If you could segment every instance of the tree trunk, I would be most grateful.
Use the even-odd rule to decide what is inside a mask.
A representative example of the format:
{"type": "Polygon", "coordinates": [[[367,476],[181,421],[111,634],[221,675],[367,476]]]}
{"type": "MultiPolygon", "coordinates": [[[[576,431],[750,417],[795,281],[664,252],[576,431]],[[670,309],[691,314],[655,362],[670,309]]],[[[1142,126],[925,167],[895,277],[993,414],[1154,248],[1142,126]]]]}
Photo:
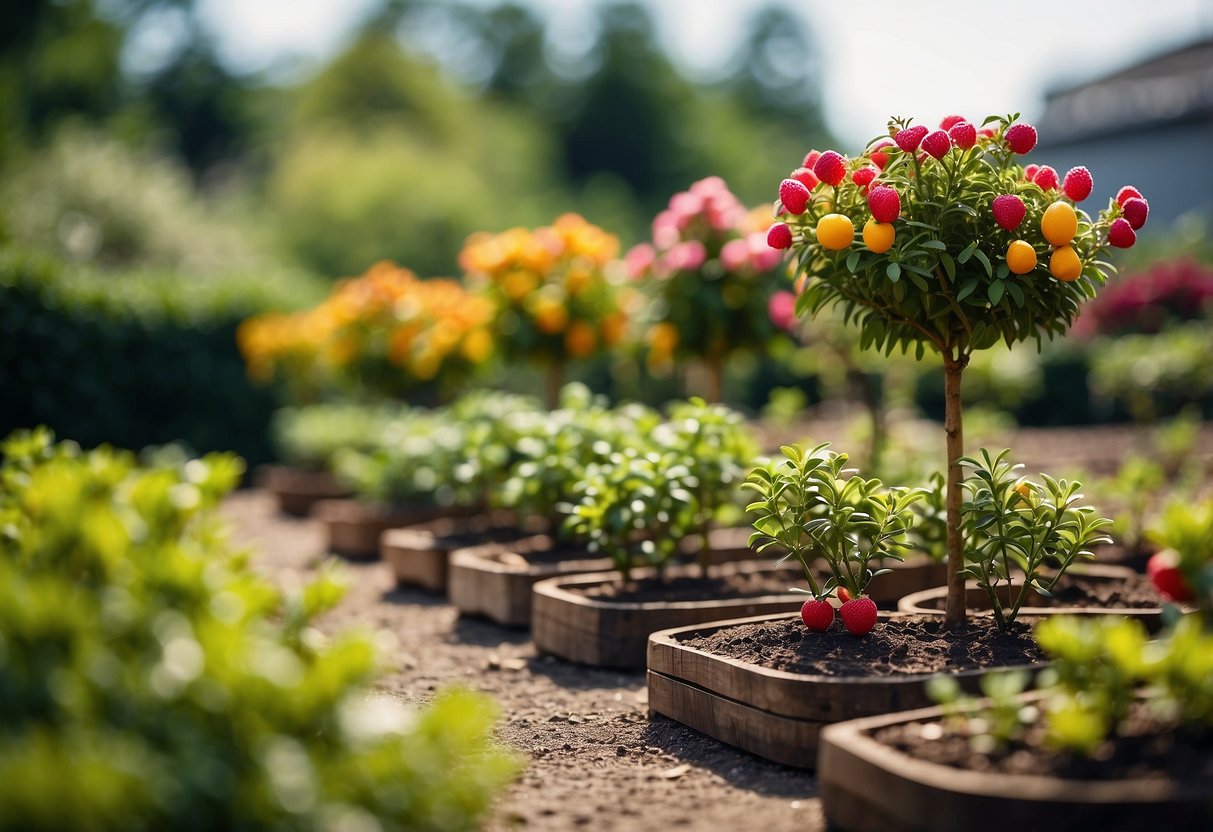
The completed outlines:
{"type": "Polygon", "coordinates": [[[724,369],[724,363],[722,357],[714,353],[706,357],[707,381],[708,387],[705,399],[713,404],[722,402],[722,396],[724,369]]]}
{"type": "Polygon", "coordinates": [[[948,462],[946,500],[948,596],[946,604],[945,625],[950,626],[964,623],[966,619],[965,600],[965,580],[961,572],[964,567],[964,544],[961,527],[961,508],[963,500],[963,472],[959,460],[964,456],[963,423],[961,396],[962,373],[967,360],[963,355],[957,358],[945,354],[945,419],[946,449],[948,462]]]}
{"type": "Polygon", "coordinates": [[[555,410],[559,408],[560,402],[560,395],[564,379],[564,363],[554,359],[546,368],[545,387],[546,404],[549,410],[555,410]]]}

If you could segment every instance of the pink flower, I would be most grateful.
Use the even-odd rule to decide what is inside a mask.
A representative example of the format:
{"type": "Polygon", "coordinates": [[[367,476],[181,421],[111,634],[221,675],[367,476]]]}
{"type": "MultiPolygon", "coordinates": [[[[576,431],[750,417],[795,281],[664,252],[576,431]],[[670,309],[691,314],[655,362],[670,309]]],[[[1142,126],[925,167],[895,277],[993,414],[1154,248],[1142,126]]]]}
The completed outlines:
{"type": "Polygon", "coordinates": [[[667,210],[659,213],[654,219],[652,225],[653,242],[657,248],[662,250],[670,248],[677,244],[681,239],[681,227],[679,217],[673,211],[667,210]]]}
{"type": "MultiPolygon", "coordinates": [[[[720,260],[726,270],[732,272],[743,269],[750,261],[750,250],[746,240],[742,239],[734,239],[726,243],[721,249],[720,260]]],[[[767,247],[764,237],[763,244],[764,248],[767,247]]]]}
{"type": "Polygon", "coordinates": [[[693,217],[701,212],[704,207],[705,200],[702,196],[689,192],[680,192],[673,195],[669,202],[669,210],[679,218],[681,227],[685,227],[693,217]]]}
{"type": "Polygon", "coordinates": [[[644,276],[653,265],[656,259],[656,252],[652,245],[645,243],[641,243],[629,250],[625,256],[625,264],[631,278],[636,279],[644,276]]]}
{"type": "Polygon", "coordinates": [[[689,191],[697,196],[708,197],[721,193],[728,193],[728,189],[726,184],[722,178],[718,176],[710,176],[693,183],[690,187],[689,191]]]}
{"type": "Polygon", "coordinates": [[[667,252],[664,259],[666,266],[672,270],[679,270],[692,271],[700,268],[706,260],[707,254],[703,243],[693,240],[680,243],[667,252]]]}
{"type": "Polygon", "coordinates": [[[771,247],[767,240],[767,235],[762,232],[752,232],[745,239],[749,251],[751,264],[756,271],[763,272],[769,271],[777,267],[784,257],[780,251],[771,247]]]}
{"type": "Polygon", "coordinates": [[[780,291],[772,295],[768,303],[768,314],[775,326],[786,331],[791,331],[796,321],[795,308],[796,303],[794,295],[787,291],[780,291]]]}

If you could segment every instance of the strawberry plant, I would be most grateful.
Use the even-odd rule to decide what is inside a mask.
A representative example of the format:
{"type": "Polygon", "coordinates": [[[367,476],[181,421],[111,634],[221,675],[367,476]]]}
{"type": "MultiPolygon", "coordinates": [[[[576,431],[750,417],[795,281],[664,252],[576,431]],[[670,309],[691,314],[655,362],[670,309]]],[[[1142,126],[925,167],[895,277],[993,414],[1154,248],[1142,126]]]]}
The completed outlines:
{"type": "Polygon", "coordinates": [[[997,626],[1002,630],[1015,620],[1030,588],[1046,596],[1075,562],[1095,559],[1089,546],[1112,541],[1101,531],[1112,524],[1110,519],[1098,517],[1093,507],[1078,505],[1080,483],[1041,475],[1042,484],[1021,478],[1016,473],[1022,466],[1010,464],[1007,449],[992,457],[982,448],[979,458],[962,458],[961,464],[973,469],[963,485],[969,496],[962,506],[967,561],[961,575],[975,579],[988,596],[997,626]],[[1012,580],[1022,575],[1022,581],[1016,590],[1012,580]]]}
{"type": "Polygon", "coordinates": [[[744,486],[758,496],[746,509],[757,515],[749,545],[761,553],[773,548],[784,553],[780,561],[796,559],[809,586],[810,601],[821,603],[837,590],[850,598],[843,605],[843,618],[849,632],[860,636],[875,624],[875,605],[864,593],[870,581],[892,570],[881,565],[888,560],[903,561],[902,551],[912,547],[905,539],[914,522],[913,504],[923,497],[921,489],[887,488],[877,479],[865,479],[846,469],[847,455],[830,452],[824,444],[807,451],[798,446],[782,447],[783,460],[753,469],[744,486]],[[819,584],[812,568],[819,559],[829,573],[825,581],[819,584]]]}
{"type": "Polygon", "coordinates": [[[1095,296],[1113,267],[1101,259],[1109,248],[1130,246],[1149,213],[1145,199],[1129,188],[1095,216],[1076,207],[1089,193],[1089,173],[1075,168],[1063,178],[1047,166],[1026,171],[1015,158],[1036,146],[1036,130],[1012,116],[985,119],[982,131],[963,121],[934,131],[898,118],[890,122],[888,135],[851,160],[834,151],[810,153],[805,162],[818,182],[806,184],[797,170],[782,183],[775,211],[779,220],[768,231],[770,245],[794,252],[797,270],[808,279],[796,305],[799,312],[814,315],[827,307],[840,307],[846,320],[863,328],[859,345],[889,354],[897,348],[921,358],[929,351],[942,359],[945,384],[949,586],[947,622],[964,621],[964,549],[961,514],[964,446],[961,380],[972,353],[1003,343],[1058,337],[1074,321],[1083,302],[1095,296]]]}
{"type": "Polygon", "coordinates": [[[1175,499],[1167,505],[1147,531],[1148,538],[1162,549],[1150,559],[1147,571],[1156,588],[1169,600],[1179,603],[1194,603],[1199,607],[1209,626],[1213,630],[1213,500],[1207,499],[1196,501],[1175,499]]]}

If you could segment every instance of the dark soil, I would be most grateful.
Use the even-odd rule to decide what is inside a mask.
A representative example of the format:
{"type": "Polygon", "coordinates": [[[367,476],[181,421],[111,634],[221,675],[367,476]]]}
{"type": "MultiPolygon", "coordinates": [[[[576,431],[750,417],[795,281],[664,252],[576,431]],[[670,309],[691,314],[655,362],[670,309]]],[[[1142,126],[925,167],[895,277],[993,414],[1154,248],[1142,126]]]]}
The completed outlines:
{"type": "Polygon", "coordinates": [[[1043,659],[1043,654],[1031,638],[1029,626],[1016,622],[1005,634],[983,622],[971,622],[959,628],[945,629],[941,619],[933,616],[900,616],[881,619],[870,633],[858,638],[847,633],[838,618],[825,634],[809,631],[798,618],[737,626],[684,640],[686,646],[780,671],[827,676],[887,676],[1014,665],[1035,664],[1043,659]]]}
{"type": "Polygon", "coordinates": [[[653,578],[597,584],[582,587],[566,586],[566,591],[603,601],[630,603],[696,601],[758,597],[787,593],[790,587],[802,584],[804,579],[800,570],[729,571],[705,577],[687,576],[668,577],[664,580],[653,578]]]}
{"type": "Polygon", "coordinates": [[[1088,607],[1156,608],[1162,604],[1163,600],[1146,576],[1137,574],[1123,580],[1110,581],[1067,574],[1059,583],[1051,598],[1037,598],[1047,606],[1088,607]]]}
{"type": "Polygon", "coordinates": [[[1123,735],[1098,747],[1092,757],[1066,752],[1052,752],[1044,746],[1043,728],[1034,728],[1021,740],[989,753],[976,749],[969,736],[948,732],[939,722],[925,723],[916,722],[880,728],[871,735],[877,740],[915,758],[957,768],[994,773],[1046,776],[1083,780],[1153,779],[1161,778],[1190,779],[1203,773],[1206,784],[1213,778],[1213,736],[1196,737],[1176,732],[1174,725],[1157,721],[1143,705],[1138,705],[1123,727],[1123,735]]]}

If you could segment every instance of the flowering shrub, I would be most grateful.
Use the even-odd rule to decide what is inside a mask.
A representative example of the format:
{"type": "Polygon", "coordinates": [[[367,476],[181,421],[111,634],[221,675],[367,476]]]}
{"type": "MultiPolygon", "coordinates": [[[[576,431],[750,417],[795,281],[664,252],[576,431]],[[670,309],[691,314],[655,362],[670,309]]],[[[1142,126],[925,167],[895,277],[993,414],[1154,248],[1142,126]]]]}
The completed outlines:
{"type": "Polygon", "coordinates": [[[776,274],[783,258],[768,246],[744,208],[718,176],[701,180],[671,198],[668,208],[657,215],[652,224],[652,242],[635,246],[625,257],[632,278],[643,280],[653,299],[645,338],[649,366],[656,370],[668,369],[676,358],[699,358],[707,364],[711,387],[708,398],[719,401],[723,362],[733,351],[763,347],[783,329],[789,329],[794,319],[791,293],[779,292],[776,274]]]}
{"type": "Polygon", "coordinates": [[[575,214],[564,214],[551,225],[535,229],[514,228],[497,234],[478,233],[469,238],[459,258],[470,285],[479,286],[492,304],[494,325],[505,358],[547,363],[553,370],[553,385],[549,390],[549,405],[555,407],[559,391],[559,370],[568,360],[588,358],[622,342],[627,330],[626,302],[606,267],[618,254],[618,239],[575,214]]]}
{"type": "Polygon", "coordinates": [[[238,331],[238,341],[252,377],[261,381],[283,380],[299,398],[311,398],[330,386],[381,397],[400,397],[439,385],[448,388],[464,380],[490,357],[493,351],[492,307],[487,299],[468,293],[454,280],[420,280],[410,270],[387,263],[378,263],[360,277],[339,282],[327,299],[312,309],[292,315],[268,314],[248,319],[238,331]]]}
{"type": "Polygon", "coordinates": [[[1196,261],[1186,260],[1156,263],[1146,270],[1127,275],[1108,284],[1097,299],[1086,305],[1074,326],[1074,334],[1082,337],[1118,335],[1130,333],[1156,333],[1173,322],[1204,318],[1213,306],[1213,269],[1196,261]]]}
{"type": "Polygon", "coordinates": [[[444,693],[431,705],[415,711],[371,688],[383,669],[375,645],[361,636],[322,637],[313,620],[339,600],[343,590],[327,573],[288,596],[253,573],[244,556],[231,553],[215,524],[214,508],[241,475],[241,461],[227,455],[141,469],[132,454],[104,449],[83,453],[71,442],[53,446],[48,431],[12,435],[0,449],[0,651],[0,698],[5,704],[0,746],[0,829],[49,830],[377,828],[385,831],[477,829],[494,793],[512,778],[517,763],[492,743],[493,708],[484,698],[465,693],[444,693]]]}
{"type": "Polygon", "coordinates": [[[1087,168],[1075,167],[1062,178],[1050,166],[1020,166],[1014,159],[1036,146],[1036,130],[1012,117],[991,116],[980,127],[951,116],[936,130],[895,118],[888,133],[852,160],[835,151],[813,152],[781,183],[775,211],[779,219],[768,231],[768,242],[775,248],[793,250],[799,271],[808,279],[797,302],[798,312],[813,314],[833,305],[862,329],[859,346],[889,353],[899,348],[921,357],[929,350],[942,356],[945,373],[949,582],[947,621],[959,622],[965,617],[961,526],[963,431],[960,391],[963,372],[973,352],[1003,343],[1058,336],[1075,320],[1082,302],[1095,296],[1111,268],[1100,259],[1109,247],[1129,247],[1148,216],[1149,205],[1137,190],[1126,186],[1094,217],[1076,206],[1091,194],[1093,183],[1087,168]]]}

